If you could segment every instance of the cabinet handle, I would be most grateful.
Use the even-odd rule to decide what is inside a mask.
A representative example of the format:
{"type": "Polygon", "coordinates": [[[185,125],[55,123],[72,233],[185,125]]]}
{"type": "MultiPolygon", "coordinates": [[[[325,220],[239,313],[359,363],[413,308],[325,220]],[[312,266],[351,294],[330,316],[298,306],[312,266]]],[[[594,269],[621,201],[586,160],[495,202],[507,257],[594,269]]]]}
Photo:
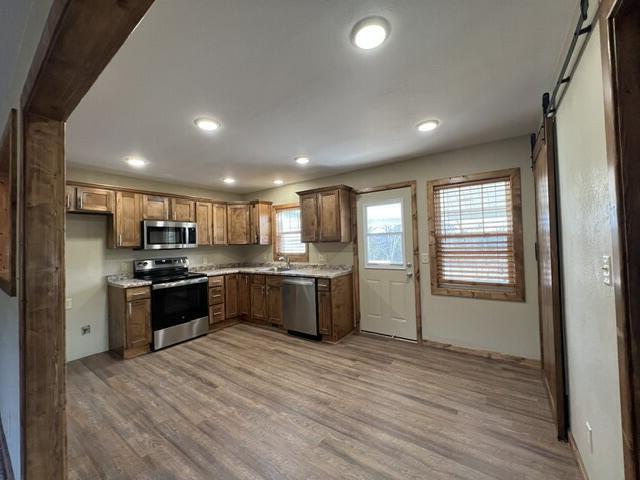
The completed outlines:
{"type": "Polygon", "coordinates": [[[130,301],[128,304],[128,313],[130,317],[132,314],[132,304],[130,301]]]}
{"type": "Polygon", "coordinates": [[[120,233],[119,236],[118,241],[118,245],[121,246],[122,246],[122,233],[120,233]]]}
{"type": "Polygon", "coordinates": [[[78,197],[79,209],[82,209],[83,207],[83,196],[81,195],[78,197]]]}
{"type": "Polygon", "coordinates": [[[66,195],[66,208],[69,209],[70,209],[71,203],[71,199],[70,195],[66,195]]]}

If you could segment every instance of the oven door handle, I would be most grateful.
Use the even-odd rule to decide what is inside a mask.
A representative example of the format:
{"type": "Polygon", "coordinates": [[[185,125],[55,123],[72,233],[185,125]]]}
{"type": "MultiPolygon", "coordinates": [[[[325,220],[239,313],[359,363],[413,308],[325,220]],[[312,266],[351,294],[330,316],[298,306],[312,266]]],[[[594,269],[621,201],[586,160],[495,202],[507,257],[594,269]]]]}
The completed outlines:
{"type": "Polygon", "coordinates": [[[204,283],[208,282],[208,277],[201,277],[201,278],[182,280],[171,282],[161,283],[152,285],[152,290],[157,290],[170,288],[189,285],[204,283]]]}

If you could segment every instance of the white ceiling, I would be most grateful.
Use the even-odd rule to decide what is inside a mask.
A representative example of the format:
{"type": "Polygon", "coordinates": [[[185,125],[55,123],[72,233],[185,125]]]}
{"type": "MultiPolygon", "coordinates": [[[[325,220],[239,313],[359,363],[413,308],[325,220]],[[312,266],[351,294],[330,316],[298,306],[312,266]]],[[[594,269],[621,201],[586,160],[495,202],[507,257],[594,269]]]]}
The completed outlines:
{"type": "Polygon", "coordinates": [[[516,136],[532,131],[540,114],[540,95],[552,85],[562,55],[561,48],[573,24],[577,0],[158,0],[71,116],[67,132],[68,164],[240,192],[250,192],[272,187],[272,179],[279,177],[290,183],[410,157],[516,136]],[[369,52],[359,51],[348,40],[353,24],[368,15],[382,15],[391,22],[391,34],[384,46],[369,52]],[[205,135],[192,125],[198,115],[212,115],[221,121],[224,127],[213,135],[205,135]],[[433,133],[417,134],[415,124],[427,118],[439,118],[443,125],[433,133]],[[122,161],[123,155],[140,154],[151,163],[143,170],[133,170],[122,161]],[[306,168],[295,165],[293,156],[308,153],[313,161],[306,168]],[[231,188],[219,180],[229,174],[239,181],[231,188]]]}

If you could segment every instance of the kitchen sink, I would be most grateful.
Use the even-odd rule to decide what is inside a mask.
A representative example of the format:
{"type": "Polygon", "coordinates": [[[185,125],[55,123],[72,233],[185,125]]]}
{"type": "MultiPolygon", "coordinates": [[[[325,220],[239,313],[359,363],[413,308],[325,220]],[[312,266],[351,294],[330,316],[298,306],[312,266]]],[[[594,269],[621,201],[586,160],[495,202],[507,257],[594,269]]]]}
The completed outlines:
{"type": "Polygon", "coordinates": [[[289,267],[283,266],[273,266],[275,267],[271,267],[263,268],[259,269],[260,272],[283,272],[291,270],[289,267]]]}

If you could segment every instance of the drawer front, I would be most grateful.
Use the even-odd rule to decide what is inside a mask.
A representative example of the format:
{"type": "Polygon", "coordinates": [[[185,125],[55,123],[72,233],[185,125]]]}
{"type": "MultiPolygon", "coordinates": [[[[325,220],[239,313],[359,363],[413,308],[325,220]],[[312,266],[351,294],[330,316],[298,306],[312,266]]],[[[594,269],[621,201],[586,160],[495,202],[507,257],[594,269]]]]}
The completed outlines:
{"type": "Polygon", "coordinates": [[[136,287],[134,288],[130,288],[126,289],[125,293],[127,302],[140,299],[150,298],[150,287],[136,287]]]}
{"type": "Polygon", "coordinates": [[[251,283],[253,284],[264,285],[265,283],[265,275],[262,275],[255,274],[251,275],[251,283]]]}
{"type": "Polygon", "coordinates": [[[209,311],[209,319],[210,325],[213,325],[225,321],[225,307],[224,303],[210,306],[209,311]]]}
{"type": "Polygon", "coordinates": [[[215,285],[209,289],[209,305],[215,305],[219,304],[224,303],[225,297],[224,287],[221,285],[215,285]]]}
{"type": "Polygon", "coordinates": [[[208,281],[209,287],[220,286],[224,286],[224,276],[212,276],[214,277],[209,277],[208,281]]]}
{"type": "Polygon", "coordinates": [[[277,287],[282,285],[282,278],[284,277],[280,276],[271,275],[266,277],[266,283],[268,286],[272,286],[277,287]]]}
{"type": "Polygon", "coordinates": [[[328,279],[318,279],[317,282],[317,287],[319,291],[326,290],[324,291],[330,290],[330,280],[328,279]]]}

